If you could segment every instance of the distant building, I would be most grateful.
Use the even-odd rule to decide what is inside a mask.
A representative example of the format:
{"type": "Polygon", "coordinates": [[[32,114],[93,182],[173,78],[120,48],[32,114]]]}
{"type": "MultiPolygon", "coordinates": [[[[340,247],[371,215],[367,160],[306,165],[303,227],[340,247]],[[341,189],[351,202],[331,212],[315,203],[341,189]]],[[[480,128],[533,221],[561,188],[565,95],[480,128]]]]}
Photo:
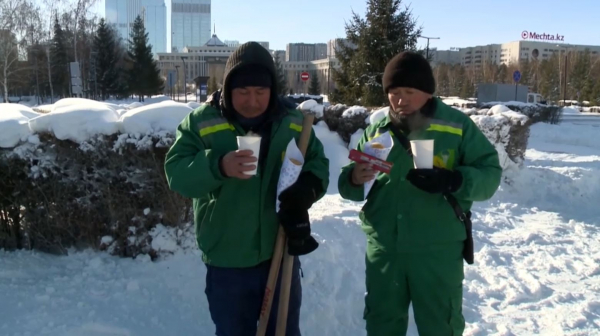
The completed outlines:
{"type": "Polygon", "coordinates": [[[230,47],[236,48],[239,47],[240,43],[239,41],[235,40],[224,40],[223,43],[230,47]]]}
{"type": "Polygon", "coordinates": [[[285,50],[274,50],[276,51],[272,51],[272,54],[274,59],[279,58],[280,63],[281,62],[285,62],[286,52],[285,50]]]}
{"type": "Polygon", "coordinates": [[[312,44],[304,43],[291,43],[286,45],[286,61],[291,62],[304,62],[322,59],[327,59],[327,44],[323,43],[312,44]]]}
{"type": "Polygon", "coordinates": [[[171,29],[172,39],[171,37],[172,50],[180,51],[187,47],[194,47],[203,46],[211,37],[211,0],[171,0],[171,29]]]}
{"type": "Polygon", "coordinates": [[[461,62],[461,56],[459,50],[438,50],[434,48],[429,51],[431,59],[431,65],[433,66],[444,63],[449,65],[460,64],[461,62]]]}
{"type": "Polygon", "coordinates": [[[493,44],[464,48],[460,48],[460,63],[468,67],[473,66],[478,67],[485,63],[489,62],[497,64],[507,64],[517,63],[523,60],[548,60],[555,53],[562,55],[568,50],[573,51],[584,52],[587,48],[593,56],[600,56],[600,46],[580,45],[533,41],[517,41],[501,44],[493,44]]]}
{"type": "Polygon", "coordinates": [[[154,54],[168,51],[167,46],[167,10],[164,0],[105,0],[105,20],[115,28],[124,42],[128,44],[135,19],[139,16],[143,19],[145,28],[148,33],[149,42],[152,46],[152,50],[154,54]]]}

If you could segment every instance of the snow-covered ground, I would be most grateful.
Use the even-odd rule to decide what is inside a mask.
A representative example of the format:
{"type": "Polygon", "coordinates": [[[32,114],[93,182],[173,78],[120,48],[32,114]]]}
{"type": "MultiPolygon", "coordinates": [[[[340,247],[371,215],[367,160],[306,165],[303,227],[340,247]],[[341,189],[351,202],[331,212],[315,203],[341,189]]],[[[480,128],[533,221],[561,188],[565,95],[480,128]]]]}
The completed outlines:
{"type": "MultiPolygon", "coordinates": [[[[524,169],[510,175],[492,200],[475,205],[474,218],[476,265],[466,267],[464,313],[467,323],[466,335],[600,335],[600,217],[598,207],[600,196],[600,144],[597,140],[598,127],[566,123],[561,125],[537,124],[533,126],[524,169]]],[[[172,231],[159,227],[154,234],[153,247],[174,252],[153,263],[149,258],[123,259],[92,251],[71,251],[69,256],[58,257],[30,251],[0,252],[0,335],[5,336],[112,336],[215,335],[204,294],[205,270],[193,241],[193,234],[189,229],[181,246],[177,246],[172,231]]],[[[337,192],[337,177],[341,166],[347,163],[348,150],[337,134],[331,132],[321,123],[314,127],[331,161],[331,183],[327,196],[311,209],[314,233],[322,245],[312,254],[302,258],[304,294],[301,327],[304,335],[365,335],[362,317],[364,292],[364,258],[365,238],[359,226],[358,213],[362,204],[342,200],[337,192]]],[[[149,116],[130,125],[172,123],[154,117],[155,113],[141,107],[140,112],[149,116]]],[[[417,335],[415,325],[411,322],[408,335],[417,335]]]]}

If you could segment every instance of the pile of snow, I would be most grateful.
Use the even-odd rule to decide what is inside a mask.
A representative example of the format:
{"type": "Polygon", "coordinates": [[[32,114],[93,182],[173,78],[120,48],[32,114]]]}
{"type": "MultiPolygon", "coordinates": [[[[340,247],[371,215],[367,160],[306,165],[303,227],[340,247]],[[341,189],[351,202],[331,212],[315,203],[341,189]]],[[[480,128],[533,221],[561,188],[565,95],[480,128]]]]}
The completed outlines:
{"type": "Polygon", "coordinates": [[[330,181],[328,193],[338,194],[337,184],[337,180],[342,167],[350,163],[350,160],[348,159],[349,151],[346,144],[339,135],[338,133],[330,131],[327,125],[324,121],[321,121],[313,127],[316,135],[323,144],[324,146],[325,154],[329,160],[330,168],[330,181]]]}
{"type": "Polygon", "coordinates": [[[459,107],[466,107],[477,103],[474,99],[467,99],[469,100],[458,98],[460,97],[440,97],[444,103],[450,106],[459,107]]]}
{"type": "Polygon", "coordinates": [[[309,111],[313,113],[315,113],[316,118],[322,118],[323,116],[324,106],[319,104],[315,101],[315,100],[311,99],[303,102],[296,108],[303,111],[309,111]]]}
{"type": "Polygon", "coordinates": [[[51,112],[54,112],[63,108],[68,107],[74,107],[78,106],[83,107],[93,106],[102,107],[107,107],[115,111],[116,111],[122,108],[117,104],[110,103],[106,102],[102,102],[84,98],[65,98],[60,100],[53,104],[51,112]]]}
{"type": "MultiPolygon", "coordinates": [[[[34,133],[42,133],[49,132],[54,134],[57,139],[62,140],[69,140],[77,142],[83,142],[98,134],[111,135],[119,132],[119,116],[115,110],[102,103],[94,103],[87,105],[78,103],[72,104],[64,104],[53,108],[52,112],[37,117],[29,120],[29,126],[34,133]]],[[[78,98],[68,98],[71,99],[80,99],[78,98]]]]}
{"type": "Polygon", "coordinates": [[[29,126],[29,120],[40,115],[30,108],[21,104],[1,103],[0,106],[0,148],[12,148],[22,141],[26,141],[32,132],[29,126]]]}
{"type": "Polygon", "coordinates": [[[177,127],[181,122],[192,110],[188,105],[171,101],[165,101],[148,105],[132,109],[123,114],[120,119],[121,128],[121,132],[125,134],[150,134],[165,131],[174,134],[177,127]]]}
{"type": "Polygon", "coordinates": [[[201,106],[202,106],[202,104],[197,102],[189,102],[188,101],[187,106],[194,110],[195,109],[201,106]]]}
{"type": "Polygon", "coordinates": [[[353,106],[348,108],[342,113],[342,117],[348,118],[351,117],[358,115],[367,114],[369,113],[367,109],[365,107],[359,106],[353,106]]]}
{"type": "Polygon", "coordinates": [[[500,116],[507,118],[514,124],[518,124],[522,125],[526,124],[529,119],[526,115],[512,110],[505,105],[494,105],[490,110],[485,109],[487,115],[500,116]]]}
{"type": "Polygon", "coordinates": [[[290,94],[292,95],[288,95],[288,97],[291,97],[295,99],[303,98],[307,98],[313,100],[315,100],[323,98],[323,96],[321,95],[296,94],[290,94]]]}

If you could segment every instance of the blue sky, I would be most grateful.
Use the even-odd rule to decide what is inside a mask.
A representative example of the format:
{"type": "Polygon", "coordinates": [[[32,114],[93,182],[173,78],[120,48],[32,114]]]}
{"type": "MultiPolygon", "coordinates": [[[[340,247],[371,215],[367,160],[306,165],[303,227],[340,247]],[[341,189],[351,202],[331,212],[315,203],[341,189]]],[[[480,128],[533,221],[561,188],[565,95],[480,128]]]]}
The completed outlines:
{"type": "MultiPolygon", "coordinates": [[[[417,0],[402,2],[411,6],[413,14],[424,28],[423,35],[442,38],[438,40],[432,40],[430,46],[445,49],[495,43],[500,43],[520,40],[524,30],[541,34],[564,35],[565,43],[579,44],[600,45],[600,1],[593,0],[417,0]]],[[[285,49],[286,43],[299,42],[314,43],[345,36],[344,23],[351,19],[352,9],[363,16],[366,10],[366,0],[302,0],[302,6],[299,1],[279,0],[212,0],[212,22],[216,25],[217,35],[223,40],[238,40],[242,43],[251,40],[270,42],[271,49],[285,49]]],[[[104,1],[100,0],[96,10],[102,16],[104,11],[104,1]]],[[[165,0],[169,11],[171,0],[165,0]]],[[[424,46],[427,40],[421,40],[419,45],[424,46]]]]}

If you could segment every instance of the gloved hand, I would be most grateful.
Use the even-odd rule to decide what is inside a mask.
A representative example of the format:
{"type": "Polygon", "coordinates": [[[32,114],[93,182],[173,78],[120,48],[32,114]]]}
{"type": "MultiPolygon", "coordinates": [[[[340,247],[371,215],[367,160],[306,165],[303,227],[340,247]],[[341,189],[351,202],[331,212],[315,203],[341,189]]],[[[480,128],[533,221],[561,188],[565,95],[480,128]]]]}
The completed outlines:
{"type": "Polygon", "coordinates": [[[436,167],[432,169],[411,169],[407,175],[407,180],[411,182],[416,187],[426,192],[435,194],[436,193],[445,193],[447,192],[452,193],[457,191],[461,187],[463,180],[462,174],[458,171],[453,171],[436,167]]]}
{"type": "Polygon", "coordinates": [[[298,178],[296,182],[281,193],[279,197],[280,205],[281,209],[288,208],[309,209],[316,200],[322,189],[322,181],[310,172],[303,172],[298,178]]]}
{"type": "Polygon", "coordinates": [[[311,231],[308,210],[306,209],[295,208],[291,208],[281,209],[278,214],[279,220],[285,232],[288,239],[288,253],[293,256],[305,255],[310,253],[317,249],[319,244],[311,235],[311,231]]]}

